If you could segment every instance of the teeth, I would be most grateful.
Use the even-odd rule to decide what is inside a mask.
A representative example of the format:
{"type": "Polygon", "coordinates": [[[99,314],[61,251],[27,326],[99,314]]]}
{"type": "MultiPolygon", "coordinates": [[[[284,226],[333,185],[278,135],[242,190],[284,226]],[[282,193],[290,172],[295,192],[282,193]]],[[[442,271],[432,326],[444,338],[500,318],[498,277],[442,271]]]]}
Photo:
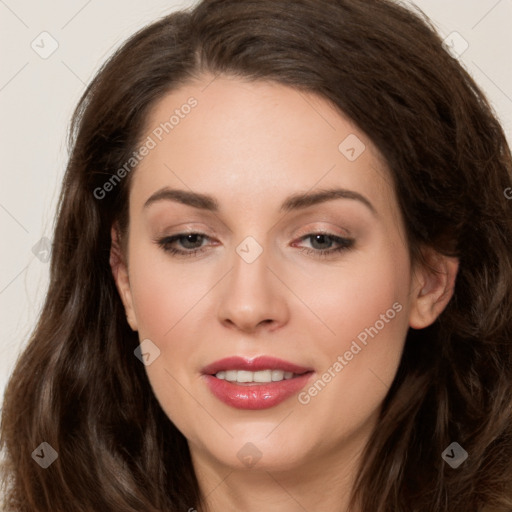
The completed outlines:
{"type": "Polygon", "coordinates": [[[240,370],[237,372],[236,381],[238,382],[245,383],[249,382],[253,382],[253,376],[254,376],[253,372],[240,370]]]}
{"type": "Polygon", "coordinates": [[[229,381],[236,381],[237,379],[237,373],[239,373],[235,370],[227,370],[225,374],[225,379],[229,381]]]}
{"type": "Polygon", "coordinates": [[[254,372],[243,370],[233,370],[219,371],[215,376],[220,379],[226,380],[231,382],[248,383],[254,382],[259,383],[268,383],[291,379],[297,375],[292,372],[286,372],[282,370],[272,370],[268,369],[254,372]]]}
{"type": "Polygon", "coordinates": [[[272,381],[279,381],[283,380],[284,376],[284,371],[280,370],[272,370],[271,375],[272,381]]]}
{"type": "Polygon", "coordinates": [[[244,372],[250,374],[252,373],[251,377],[253,382],[264,382],[264,383],[273,381],[272,380],[272,371],[270,370],[262,370],[264,371],[252,372],[244,372]]]}

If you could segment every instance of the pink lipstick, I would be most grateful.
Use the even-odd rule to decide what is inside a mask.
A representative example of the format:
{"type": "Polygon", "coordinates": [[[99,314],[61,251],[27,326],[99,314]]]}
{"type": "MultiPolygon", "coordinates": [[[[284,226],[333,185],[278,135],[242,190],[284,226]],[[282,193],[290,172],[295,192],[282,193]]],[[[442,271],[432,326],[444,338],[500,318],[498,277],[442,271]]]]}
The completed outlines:
{"type": "Polygon", "coordinates": [[[239,409],[256,410],[269,408],[277,405],[300,391],[308,382],[314,373],[313,369],[297,365],[274,357],[262,356],[250,359],[235,356],[219,360],[206,366],[202,371],[206,383],[213,395],[226,404],[239,409]]]}

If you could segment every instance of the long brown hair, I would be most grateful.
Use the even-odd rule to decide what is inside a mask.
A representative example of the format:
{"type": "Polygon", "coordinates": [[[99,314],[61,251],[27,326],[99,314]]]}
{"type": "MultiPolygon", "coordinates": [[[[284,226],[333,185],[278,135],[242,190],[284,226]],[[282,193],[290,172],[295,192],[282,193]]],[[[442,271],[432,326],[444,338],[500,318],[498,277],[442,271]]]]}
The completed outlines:
{"type": "Polygon", "coordinates": [[[128,326],[109,266],[110,228],[118,220],[123,234],[128,228],[128,194],[132,172],[100,200],[94,193],[128,161],[139,142],[149,109],[163,96],[207,72],[275,82],[320,95],[351,119],[374,142],[387,161],[406,224],[408,246],[417,260],[423,246],[461,259],[453,298],[436,322],[424,330],[409,329],[401,365],[383,404],[379,425],[367,445],[352,499],[366,512],[443,512],[512,511],[512,202],[505,193],[512,185],[512,157],[502,129],[482,92],[455,58],[444,50],[442,42],[425,16],[386,0],[206,0],[189,10],[170,14],[135,34],[109,59],[85,91],[74,114],[70,135],[71,152],[62,188],[54,234],[49,288],[41,316],[6,388],[1,424],[5,510],[18,512],[131,511],[182,511],[201,507],[201,496],[185,439],[163,412],[152,392],[144,369],[133,353],[140,340],[128,326]],[[30,454],[44,441],[57,451],[58,459],[46,470],[35,463],[30,454]],[[440,455],[454,441],[469,453],[466,462],[453,470],[440,455]]]}

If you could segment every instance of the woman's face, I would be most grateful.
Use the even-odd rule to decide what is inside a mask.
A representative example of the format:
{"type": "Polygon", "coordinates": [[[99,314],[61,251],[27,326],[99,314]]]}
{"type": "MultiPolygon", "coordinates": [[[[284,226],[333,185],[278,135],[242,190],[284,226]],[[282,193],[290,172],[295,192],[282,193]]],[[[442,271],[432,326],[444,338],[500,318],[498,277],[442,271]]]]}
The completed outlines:
{"type": "Polygon", "coordinates": [[[355,454],[374,426],[379,408],[395,376],[409,325],[420,328],[433,321],[420,304],[432,289],[421,291],[427,280],[411,268],[402,220],[388,170],[368,137],[316,95],[301,93],[282,85],[210,76],[167,95],[151,112],[142,141],[146,146],[131,183],[127,274],[122,264],[116,278],[131,327],[139,332],[147,373],[155,394],[165,413],[187,438],[195,462],[231,467],[285,470],[307,464],[311,468],[332,456],[355,454]],[[252,359],[266,357],[282,361],[264,360],[256,367],[252,359]],[[215,362],[237,356],[240,361],[215,362]]]}

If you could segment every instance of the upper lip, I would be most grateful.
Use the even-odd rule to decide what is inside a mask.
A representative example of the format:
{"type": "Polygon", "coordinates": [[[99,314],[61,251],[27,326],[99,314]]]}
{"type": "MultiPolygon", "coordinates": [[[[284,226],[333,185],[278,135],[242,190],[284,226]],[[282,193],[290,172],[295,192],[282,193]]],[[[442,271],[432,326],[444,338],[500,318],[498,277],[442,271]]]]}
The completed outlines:
{"type": "Polygon", "coordinates": [[[300,366],[284,360],[268,356],[260,356],[250,359],[238,356],[232,356],[215,361],[202,369],[203,374],[214,375],[218,372],[224,370],[243,370],[255,372],[256,371],[271,369],[272,370],[277,369],[295,373],[300,374],[312,371],[314,370],[311,368],[300,366]]]}

